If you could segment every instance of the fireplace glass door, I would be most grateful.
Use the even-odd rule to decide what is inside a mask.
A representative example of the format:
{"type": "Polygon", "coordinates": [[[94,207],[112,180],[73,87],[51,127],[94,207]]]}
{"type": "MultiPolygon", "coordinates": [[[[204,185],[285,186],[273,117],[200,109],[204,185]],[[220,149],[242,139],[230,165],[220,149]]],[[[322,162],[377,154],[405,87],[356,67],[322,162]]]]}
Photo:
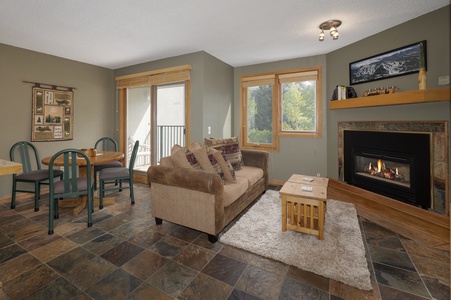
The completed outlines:
{"type": "Polygon", "coordinates": [[[379,180],[386,183],[398,185],[410,189],[411,185],[410,178],[411,165],[412,161],[407,158],[402,158],[389,155],[373,153],[366,151],[360,151],[359,153],[354,155],[355,163],[355,169],[356,175],[361,176],[375,180],[379,180]]]}
{"type": "Polygon", "coordinates": [[[431,186],[432,176],[431,161],[431,134],[375,131],[360,131],[344,130],[344,180],[350,184],[394,199],[427,209],[431,208],[432,191],[431,186]]]}

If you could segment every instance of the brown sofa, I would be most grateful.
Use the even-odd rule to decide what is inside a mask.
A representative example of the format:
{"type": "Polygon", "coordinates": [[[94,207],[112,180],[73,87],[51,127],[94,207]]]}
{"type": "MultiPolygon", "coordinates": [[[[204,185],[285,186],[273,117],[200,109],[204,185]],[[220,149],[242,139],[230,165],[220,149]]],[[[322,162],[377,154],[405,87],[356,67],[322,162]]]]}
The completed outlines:
{"type": "Polygon", "coordinates": [[[239,170],[235,171],[236,183],[225,182],[217,173],[189,168],[176,167],[169,156],[161,159],[160,165],[152,166],[147,170],[148,181],[151,187],[151,208],[157,224],[162,224],[162,220],[164,220],[207,233],[210,242],[216,242],[219,234],[228,224],[268,188],[268,170],[269,154],[263,151],[249,150],[241,150],[244,165],[239,170]]]}

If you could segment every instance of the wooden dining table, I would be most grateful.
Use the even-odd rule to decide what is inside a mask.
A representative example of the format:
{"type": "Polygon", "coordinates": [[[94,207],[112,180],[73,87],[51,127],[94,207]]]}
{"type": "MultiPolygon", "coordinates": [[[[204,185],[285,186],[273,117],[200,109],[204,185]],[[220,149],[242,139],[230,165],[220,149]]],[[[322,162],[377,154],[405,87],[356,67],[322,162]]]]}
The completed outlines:
{"type": "MultiPolygon", "coordinates": [[[[124,153],[120,152],[108,151],[100,151],[102,152],[97,152],[95,156],[88,156],[91,166],[91,178],[94,178],[94,166],[96,165],[114,161],[122,161],[125,157],[124,153]]],[[[64,201],[63,200],[64,204],[60,206],[75,206],[73,212],[73,216],[76,217],[87,205],[87,198],[84,194],[84,196],[80,196],[80,199],[74,201],[70,200],[64,201]]],[[[77,158],[77,165],[79,168],[79,177],[87,177],[86,160],[83,157],[77,158]]],[[[54,162],[54,166],[64,166],[63,156],[61,154],[54,162]]],[[[107,197],[103,199],[103,204],[115,204],[115,197],[107,197]]],[[[45,165],[49,165],[50,161],[53,156],[44,157],[41,162],[45,165]]],[[[98,205],[98,198],[94,198],[94,206],[98,205]]]]}

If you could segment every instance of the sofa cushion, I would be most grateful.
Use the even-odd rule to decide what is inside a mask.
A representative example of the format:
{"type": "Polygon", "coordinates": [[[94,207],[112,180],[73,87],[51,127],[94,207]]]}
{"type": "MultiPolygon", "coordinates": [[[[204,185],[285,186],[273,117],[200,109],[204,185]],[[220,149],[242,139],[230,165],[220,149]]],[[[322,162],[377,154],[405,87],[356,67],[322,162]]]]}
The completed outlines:
{"type": "Polygon", "coordinates": [[[243,178],[247,180],[248,182],[248,187],[250,187],[253,185],[264,176],[264,173],[262,169],[257,167],[246,166],[242,166],[242,167],[239,171],[238,169],[235,173],[238,180],[238,178],[243,178]]]}
{"type": "Polygon", "coordinates": [[[243,160],[239,144],[239,141],[237,137],[232,137],[230,138],[204,138],[204,142],[206,146],[209,146],[221,151],[223,155],[227,158],[235,170],[239,170],[243,164],[243,160]]]}
{"type": "Polygon", "coordinates": [[[237,177],[235,183],[228,183],[224,184],[223,203],[224,207],[226,207],[233,203],[236,200],[246,192],[248,188],[248,181],[246,178],[242,177],[237,177]]]}

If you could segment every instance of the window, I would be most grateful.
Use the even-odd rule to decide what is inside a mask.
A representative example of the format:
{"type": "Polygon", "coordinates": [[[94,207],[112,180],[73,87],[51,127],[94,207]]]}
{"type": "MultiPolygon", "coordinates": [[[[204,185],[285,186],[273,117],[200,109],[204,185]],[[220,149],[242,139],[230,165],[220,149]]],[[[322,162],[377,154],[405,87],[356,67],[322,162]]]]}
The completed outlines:
{"type": "Polygon", "coordinates": [[[272,74],[262,74],[241,76],[241,135],[243,148],[253,148],[271,151],[278,151],[278,136],[313,137],[321,136],[321,96],[320,67],[307,69],[276,72],[272,74]]]}

